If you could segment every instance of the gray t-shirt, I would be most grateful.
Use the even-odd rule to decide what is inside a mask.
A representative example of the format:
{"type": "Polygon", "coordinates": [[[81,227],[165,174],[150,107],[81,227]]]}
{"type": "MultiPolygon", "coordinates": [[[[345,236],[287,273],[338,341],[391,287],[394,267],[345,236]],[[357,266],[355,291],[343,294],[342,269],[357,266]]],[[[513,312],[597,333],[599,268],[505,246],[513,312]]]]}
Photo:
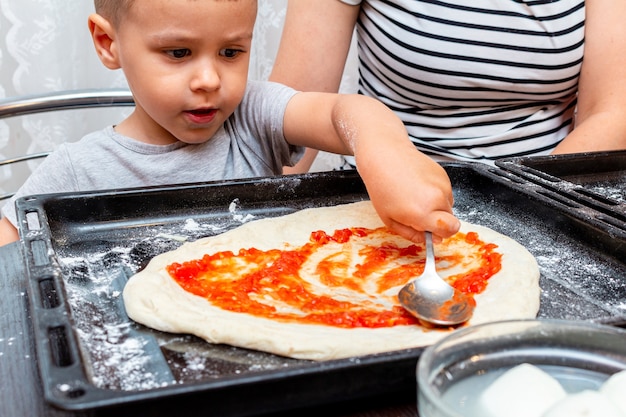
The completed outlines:
{"type": "Polygon", "coordinates": [[[211,139],[201,144],[187,144],[180,142],[167,145],[157,145],[147,144],[119,134],[111,127],[87,135],[77,142],[64,144],[46,158],[18,191],[13,198],[2,207],[2,213],[16,226],[14,203],[17,198],[29,195],[63,192],[100,190],[199,182],[228,179],[266,176],[280,174],[284,165],[292,165],[302,157],[303,148],[289,145],[284,138],[283,121],[286,105],[297,91],[272,82],[250,81],[242,102],[231,116],[211,139]]]}

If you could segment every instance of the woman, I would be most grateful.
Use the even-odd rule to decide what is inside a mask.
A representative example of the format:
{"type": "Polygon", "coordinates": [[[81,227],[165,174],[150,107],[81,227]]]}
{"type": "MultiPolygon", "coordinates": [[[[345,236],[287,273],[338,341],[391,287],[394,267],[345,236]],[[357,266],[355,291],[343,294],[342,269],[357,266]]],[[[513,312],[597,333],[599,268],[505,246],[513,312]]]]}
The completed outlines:
{"type": "Polygon", "coordinates": [[[468,2],[456,0],[289,0],[283,36],[271,78],[302,90],[337,91],[340,82],[353,31],[356,26],[358,44],[360,93],[378,98],[396,112],[403,120],[412,140],[419,149],[439,160],[460,160],[490,163],[504,157],[621,149],[626,148],[626,35],[626,2],[613,0],[479,0],[468,2]]]}

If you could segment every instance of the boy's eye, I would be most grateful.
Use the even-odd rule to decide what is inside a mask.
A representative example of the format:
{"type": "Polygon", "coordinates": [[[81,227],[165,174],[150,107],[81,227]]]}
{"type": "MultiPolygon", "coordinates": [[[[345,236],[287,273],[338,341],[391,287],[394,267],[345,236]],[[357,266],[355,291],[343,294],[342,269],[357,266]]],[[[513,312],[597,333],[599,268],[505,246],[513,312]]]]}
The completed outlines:
{"type": "Polygon", "coordinates": [[[220,51],[220,55],[221,55],[227,58],[235,58],[239,53],[240,55],[241,51],[236,49],[232,49],[226,48],[221,50],[220,51]]]}
{"type": "Polygon", "coordinates": [[[192,53],[189,49],[172,49],[174,50],[170,50],[166,51],[166,55],[167,54],[173,58],[177,59],[181,59],[186,57],[192,53]]]}

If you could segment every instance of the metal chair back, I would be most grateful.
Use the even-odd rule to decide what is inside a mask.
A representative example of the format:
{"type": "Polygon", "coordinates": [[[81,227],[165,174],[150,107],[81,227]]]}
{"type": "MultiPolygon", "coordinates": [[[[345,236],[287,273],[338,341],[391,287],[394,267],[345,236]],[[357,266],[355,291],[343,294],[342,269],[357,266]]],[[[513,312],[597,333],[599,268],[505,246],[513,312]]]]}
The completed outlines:
{"type": "MultiPolygon", "coordinates": [[[[52,111],[100,107],[133,106],[134,102],[132,95],[129,90],[119,89],[85,89],[70,91],[62,91],[38,95],[19,96],[0,100],[0,119],[5,118],[52,111]]],[[[10,159],[0,160],[0,167],[7,165],[45,157],[51,152],[42,152],[18,156],[10,159]]],[[[0,194],[0,201],[7,199],[14,195],[15,192],[0,194]]]]}

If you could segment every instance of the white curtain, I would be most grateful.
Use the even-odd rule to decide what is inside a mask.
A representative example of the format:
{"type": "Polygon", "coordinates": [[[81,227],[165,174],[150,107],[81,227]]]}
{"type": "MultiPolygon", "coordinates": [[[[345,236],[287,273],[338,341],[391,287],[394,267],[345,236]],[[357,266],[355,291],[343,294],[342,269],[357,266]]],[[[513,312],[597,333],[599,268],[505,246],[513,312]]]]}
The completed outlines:
{"type": "MultiPolygon", "coordinates": [[[[93,88],[127,88],[123,73],[106,69],[99,61],[94,51],[87,27],[87,16],[93,12],[93,1],[87,0],[0,0],[0,99],[25,95],[67,90],[93,88]]],[[[75,110],[0,119],[0,160],[21,155],[52,150],[62,142],[78,140],[85,134],[120,120],[131,112],[129,108],[75,110]]],[[[269,76],[280,38],[287,0],[260,0],[251,63],[250,77],[254,79],[265,79],[269,76]]],[[[0,193],[14,191],[38,163],[37,161],[0,167],[0,193]]],[[[347,76],[342,90],[353,90],[354,77],[347,76]]]]}

